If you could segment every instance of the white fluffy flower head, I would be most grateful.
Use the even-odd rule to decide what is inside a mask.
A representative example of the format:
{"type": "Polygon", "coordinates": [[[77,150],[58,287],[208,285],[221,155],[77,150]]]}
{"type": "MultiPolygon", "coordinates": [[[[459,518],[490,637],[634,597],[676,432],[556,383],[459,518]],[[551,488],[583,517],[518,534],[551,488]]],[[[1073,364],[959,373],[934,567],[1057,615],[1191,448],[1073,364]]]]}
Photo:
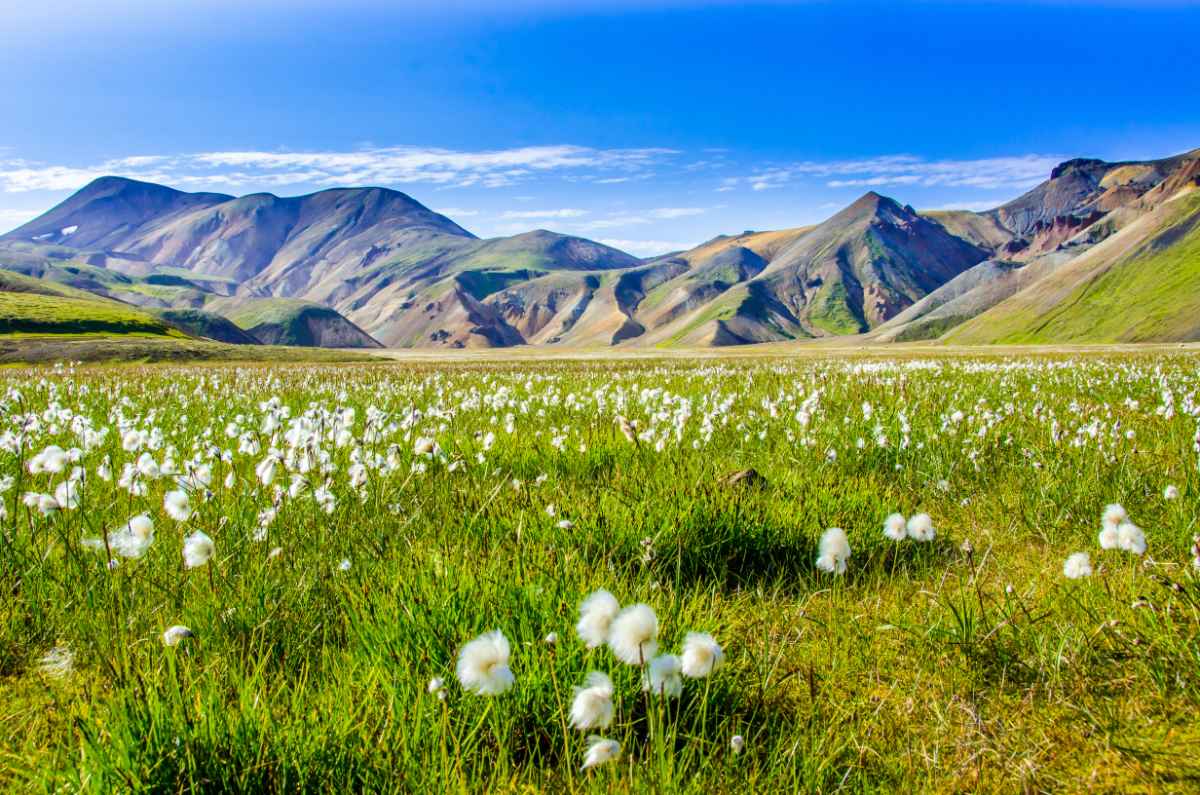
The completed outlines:
{"type": "Polygon", "coordinates": [[[907,527],[907,533],[910,538],[920,542],[929,542],[935,539],[936,533],[931,517],[926,513],[920,513],[913,516],[908,520],[907,527]]]}
{"type": "Polygon", "coordinates": [[[642,689],[657,695],[669,698],[678,698],[682,692],[681,663],[679,656],[666,654],[652,658],[644,671],[642,681],[642,689]]]}
{"type": "Polygon", "coordinates": [[[723,666],[724,662],[724,653],[721,647],[709,633],[689,632],[685,638],[681,657],[683,675],[692,678],[705,678],[723,666]]]}
{"type": "Polygon", "coordinates": [[[1089,555],[1085,552],[1078,552],[1069,556],[1066,560],[1063,567],[1063,575],[1069,579],[1078,579],[1091,576],[1092,572],[1092,568],[1089,555]]]}
{"type": "Polygon", "coordinates": [[[826,530],[821,537],[816,564],[817,568],[823,571],[840,575],[845,573],[848,561],[851,555],[851,549],[845,531],[837,527],[826,530]]]}
{"type": "Polygon", "coordinates": [[[587,737],[587,745],[584,762],[580,770],[586,770],[619,758],[621,747],[617,741],[594,735],[587,737]]]}
{"type": "Polygon", "coordinates": [[[187,627],[183,625],[173,625],[163,632],[162,639],[164,646],[171,647],[175,647],[184,639],[194,637],[194,633],[187,627]]]}
{"type": "Polygon", "coordinates": [[[215,553],[215,545],[212,539],[202,531],[198,530],[184,539],[183,556],[186,568],[191,569],[206,565],[215,553]]]}
{"type": "Polygon", "coordinates": [[[620,611],[619,601],[608,591],[601,589],[589,595],[580,606],[580,617],[576,627],[577,633],[589,648],[597,648],[607,641],[611,624],[620,611]]]}
{"type": "Polygon", "coordinates": [[[607,675],[599,671],[588,672],[584,686],[574,688],[574,696],[570,712],[570,721],[572,726],[577,729],[607,728],[612,722],[614,711],[612,699],[614,690],[612,681],[607,675]]]}
{"type": "Polygon", "coordinates": [[[174,490],[166,492],[164,496],[164,510],[171,518],[178,522],[183,522],[190,518],[192,512],[187,492],[182,490],[174,490]]]}
{"type": "Polygon", "coordinates": [[[609,634],[608,643],[615,656],[621,661],[631,665],[643,665],[657,653],[658,620],[653,608],[643,603],[639,603],[623,609],[612,622],[609,634]]]}
{"type": "Polygon", "coordinates": [[[510,643],[499,629],[483,634],[464,645],[459,655],[456,668],[456,674],[463,688],[478,695],[496,695],[506,692],[515,683],[515,677],[509,667],[510,643]]]}
{"type": "Polygon", "coordinates": [[[903,541],[907,536],[906,519],[901,513],[893,513],[884,520],[883,531],[885,537],[895,541],[903,541]]]}

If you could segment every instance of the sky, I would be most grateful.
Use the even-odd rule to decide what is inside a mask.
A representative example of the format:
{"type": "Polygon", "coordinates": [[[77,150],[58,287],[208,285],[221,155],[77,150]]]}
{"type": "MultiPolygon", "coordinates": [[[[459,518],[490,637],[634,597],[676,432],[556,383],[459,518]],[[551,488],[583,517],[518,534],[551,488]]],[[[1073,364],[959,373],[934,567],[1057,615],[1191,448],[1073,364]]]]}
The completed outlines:
{"type": "Polygon", "coordinates": [[[32,3],[2,0],[0,18],[0,230],[24,223],[101,174],[119,174],[192,190],[293,195],[335,186],[380,185],[403,191],[483,237],[544,228],[599,240],[643,256],[689,247],[720,234],[818,223],[870,189],[921,209],[994,207],[1042,181],[1058,161],[1083,156],[1112,160],[1162,157],[1200,147],[1200,3],[1183,0],[1020,2],[727,2],[723,0],[414,0],[240,0],[42,0],[32,3]]]}

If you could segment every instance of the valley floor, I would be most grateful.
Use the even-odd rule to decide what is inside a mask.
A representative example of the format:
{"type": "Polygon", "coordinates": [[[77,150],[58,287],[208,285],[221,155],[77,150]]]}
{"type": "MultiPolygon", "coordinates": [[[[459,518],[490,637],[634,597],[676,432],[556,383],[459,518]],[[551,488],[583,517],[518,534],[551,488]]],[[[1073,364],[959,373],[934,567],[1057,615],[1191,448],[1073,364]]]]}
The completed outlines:
{"type": "Polygon", "coordinates": [[[842,345],[725,351],[429,353],[382,351],[367,365],[299,363],[8,367],[0,376],[0,788],[13,791],[468,792],[1185,792],[1200,789],[1200,549],[1200,362],[1195,347],[1019,349],[842,345]]]}

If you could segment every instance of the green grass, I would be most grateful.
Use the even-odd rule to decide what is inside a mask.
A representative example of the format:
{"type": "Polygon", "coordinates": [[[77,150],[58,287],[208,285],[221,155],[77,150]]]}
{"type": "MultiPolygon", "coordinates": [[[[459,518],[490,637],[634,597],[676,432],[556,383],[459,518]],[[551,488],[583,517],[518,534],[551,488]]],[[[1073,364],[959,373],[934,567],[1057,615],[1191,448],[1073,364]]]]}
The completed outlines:
{"type": "Polygon", "coordinates": [[[319,308],[319,304],[296,299],[278,298],[261,298],[236,303],[215,298],[213,305],[219,307],[219,312],[244,329],[250,329],[256,326],[267,324],[276,324],[285,325],[294,321],[298,315],[308,309],[319,308]]]}
{"type": "Polygon", "coordinates": [[[131,333],[176,336],[184,336],[160,320],[137,308],[98,298],[87,299],[55,295],[45,295],[29,292],[0,292],[0,334],[18,333],[33,334],[86,334],[90,333],[123,334],[131,333]]]}
{"type": "Polygon", "coordinates": [[[849,304],[849,295],[844,284],[840,282],[824,284],[812,298],[809,319],[813,326],[835,335],[855,334],[865,330],[864,326],[851,310],[849,304]]]}
{"type": "Polygon", "coordinates": [[[1200,481],[1187,402],[1200,387],[1195,355],[1139,356],[747,359],[389,364],[354,366],[40,368],[5,372],[4,430],[25,429],[20,451],[0,454],[7,517],[0,525],[0,789],[16,791],[761,792],[1184,792],[1200,787],[1200,579],[1190,563],[1200,481]],[[596,587],[658,611],[661,650],[677,651],[688,630],[711,632],[725,649],[727,665],[665,704],[640,692],[637,671],[574,636],[579,602],[596,587]],[[590,669],[612,674],[616,720],[601,733],[623,744],[621,761],[580,773],[585,734],[565,724],[572,690],[590,669]],[[145,452],[156,461],[211,463],[213,482],[183,524],[162,511],[171,476],[147,481],[145,494],[131,495],[115,479],[145,452]],[[454,680],[456,650],[475,635],[495,628],[510,638],[516,687],[491,699],[467,693],[454,680]],[[81,446],[84,434],[94,441],[78,458],[87,473],[79,507],[43,516],[22,504],[24,492],[52,492],[66,474],[30,474],[26,462],[46,445],[81,446]],[[289,470],[265,487],[254,474],[268,447],[291,443],[322,462],[337,505],[323,513],[308,488],[288,497],[289,470]],[[145,557],[113,567],[79,543],[143,511],[153,518],[156,536],[145,557]],[[1101,510],[1112,501],[1124,504],[1150,540],[1146,558],[1096,547],[1101,510]],[[890,542],[879,531],[890,512],[929,512],[940,533],[934,543],[890,542]],[[818,538],[830,526],[846,528],[854,553],[842,578],[814,568],[818,538]],[[183,568],[182,537],[200,528],[214,538],[217,554],[204,569],[183,568]],[[1070,582],[1060,573],[1067,554],[1089,550],[1097,574],[1070,582]],[[124,450],[118,426],[162,433],[156,449],[124,450]],[[72,669],[56,677],[38,662],[56,645],[73,652],[72,669]],[[760,487],[722,486],[721,476],[751,466],[766,478],[760,487]],[[165,649],[159,637],[172,624],[188,625],[196,637],[165,649]],[[436,437],[445,459],[417,459],[413,439],[436,437]],[[636,445],[617,431],[618,412],[650,434],[636,445]],[[276,430],[262,424],[272,398],[289,411],[276,430]],[[259,513],[274,504],[279,514],[258,540],[259,513]],[[425,690],[433,676],[447,680],[444,702],[425,690]],[[317,432],[307,440],[284,434],[290,421],[317,432]],[[366,481],[352,486],[348,468],[366,461],[366,481]],[[746,737],[743,754],[728,750],[734,733],[746,737]],[[1162,499],[1165,484],[1178,486],[1180,499],[1162,499]],[[96,476],[107,456],[114,480],[96,476]],[[1159,412],[1166,388],[1176,408],[1159,412]]]}

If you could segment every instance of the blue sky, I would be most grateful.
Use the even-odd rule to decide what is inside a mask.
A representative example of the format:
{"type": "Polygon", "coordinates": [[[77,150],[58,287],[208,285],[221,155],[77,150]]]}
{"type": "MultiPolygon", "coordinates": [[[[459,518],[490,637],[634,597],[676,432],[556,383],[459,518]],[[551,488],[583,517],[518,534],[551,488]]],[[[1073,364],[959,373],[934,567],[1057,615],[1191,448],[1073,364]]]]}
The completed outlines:
{"type": "Polygon", "coordinates": [[[1069,157],[1150,158],[1200,147],[1200,2],[778,2],[751,5],[729,2],[558,0],[376,2],[181,0],[42,0],[0,14],[0,228],[16,226],[102,173],[120,173],[194,190],[295,194],[337,185],[378,184],[401,189],[484,237],[543,227],[611,242],[641,256],[690,245],[722,233],[793,226],[820,221],[870,188],[920,208],[994,206],[1042,180],[1054,163],[1069,157]]]}

